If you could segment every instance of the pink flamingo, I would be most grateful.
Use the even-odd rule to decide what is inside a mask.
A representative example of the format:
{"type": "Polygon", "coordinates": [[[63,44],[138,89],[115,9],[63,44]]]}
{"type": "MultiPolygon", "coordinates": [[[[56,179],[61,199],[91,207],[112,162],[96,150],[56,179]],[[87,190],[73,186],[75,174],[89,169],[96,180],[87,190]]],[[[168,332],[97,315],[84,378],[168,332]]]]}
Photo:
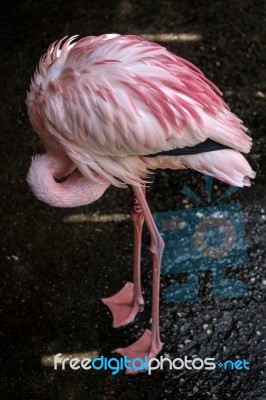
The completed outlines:
{"type": "Polygon", "coordinates": [[[145,198],[145,183],[156,168],[182,169],[190,168],[215,177],[231,185],[250,186],[250,178],[255,178],[255,173],[241,153],[249,153],[252,143],[241,120],[229,110],[221,97],[219,89],[205,77],[201,71],[189,62],[171,53],[161,46],[136,36],[128,35],[109,34],[97,37],[91,36],[75,41],[76,37],[61,40],[52,44],[42,58],[32,80],[26,101],[30,120],[34,130],[39,134],[46,148],[46,154],[34,157],[28,175],[28,182],[37,198],[55,207],[72,207],[90,204],[100,198],[111,184],[118,187],[132,186],[134,199],[133,211],[134,237],[134,270],[133,283],[129,282],[115,295],[101,300],[112,310],[114,328],[132,322],[144,303],[141,292],[140,260],[142,228],[144,219],[150,232],[153,269],[152,315],[151,331],[147,329],[137,341],[128,347],[116,349],[119,353],[131,359],[144,356],[155,357],[162,348],[159,329],[159,315],[160,267],[164,244],[156,226],[145,198]],[[57,178],[66,177],[60,184],[57,178]]]}

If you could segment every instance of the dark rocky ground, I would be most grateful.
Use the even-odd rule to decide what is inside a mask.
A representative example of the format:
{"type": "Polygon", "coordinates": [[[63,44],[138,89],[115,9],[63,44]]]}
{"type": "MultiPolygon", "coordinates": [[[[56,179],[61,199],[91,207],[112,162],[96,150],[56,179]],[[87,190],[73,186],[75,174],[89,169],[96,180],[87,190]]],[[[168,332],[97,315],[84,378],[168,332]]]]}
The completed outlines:
{"type": "MultiPolygon", "coordinates": [[[[3,50],[1,58],[1,184],[2,190],[1,259],[1,354],[4,365],[1,369],[3,399],[51,400],[116,399],[206,399],[259,400],[266,399],[263,363],[265,354],[265,314],[263,310],[265,290],[265,272],[266,212],[265,169],[266,143],[265,137],[266,115],[265,105],[266,87],[266,3],[258,0],[207,1],[158,1],[102,0],[95,2],[80,0],[75,2],[51,0],[44,1],[5,1],[0,14],[2,33],[1,43],[3,50]],[[32,154],[43,151],[38,139],[32,132],[28,121],[24,100],[34,68],[40,56],[51,42],[66,35],[102,34],[106,32],[146,34],[171,33],[193,33],[201,35],[201,41],[162,41],[167,48],[196,64],[221,88],[232,109],[245,121],[254,139],[254,146],[249,159],[258,176],[252,188],[241,190],[232,197],[232,201],[240,201],[244,208],[249,257],[248,266],[228,270],[228,276],[240,279],[248,285],[248,297],[238,299],[219,299],[212,297],[212,274],[204,271],[200,275],[200,301],[193,303],[161,303],[161,333],[165,343],[164,352],[173,358],[195,355],[219,359],[244,358],[251,361],[251,371],[161,371],[151,375],[125,376],[122,372],[114,377],[108,372],[53,371],[52,367],[43,366],[41,360],[44,355],[98,350],[100,354],[110,356],[112,349],[133,341],[147,326],[149,320],[151,264],[148,248],[149,238],[146,231],[143,256],[144,284],[147,305],[134,324],[124,329],[112,330],[109,312],[99,301],[100,297],[112,294],[131,276],[132,254],[132,232],[130,221],[65,223],[67,216],[83,213],[130,213],[130,191],[112,188],[96,204],[74,210],[50,208],[36,200],[28,189],[25,178],[32,154]]],[[[203,190],[203,182],[198,174],[187,171],[178,173],[157,173],[153,186],[148,191],[148,197],[152,210],[156,212],[184,208],[184,196],[179,192],[185,182],[198,192],[203,190]]],[[[216,182],[216,194],[225,190],[225,185],[216,182]]],[[[163,276],[161,285],[166,286],[171,278],[163,276]]]]}

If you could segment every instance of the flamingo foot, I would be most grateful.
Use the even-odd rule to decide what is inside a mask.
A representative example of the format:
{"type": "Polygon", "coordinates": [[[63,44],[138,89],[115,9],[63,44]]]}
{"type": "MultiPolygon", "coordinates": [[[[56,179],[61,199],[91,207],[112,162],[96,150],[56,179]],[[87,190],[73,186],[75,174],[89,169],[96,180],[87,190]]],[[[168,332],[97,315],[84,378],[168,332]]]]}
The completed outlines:
{"type": "MultiPolygon", "coordinates": [[[[148,357],[148,360],[157,356],[161,350],[163,345],[160,340],[156,341],[152,341],[151,337],[152,335],[150,330],[146,329],[141,337],[137,341],[130,345],[124,348],[117,348],[115,351],[120,354],[124,357],[126,356],[128,361],[131,361],[137,358],[142,359],[144,364],[145,356],[148,357]]],[[[125,374],[134,374],[139,372],[143,372],[146,370],[134,369],[127,369],[125,374]]]]}
{"type": "Polygon", "coordinates": [[[133,321],[140,310],[142,310],[144,302],[142,297],[140,293],[134,300],[134,286],[132,282],[127,282],[124,286],[119,292],[114,295],[110,297],[101,299],[104,304],[109,308],[112,314],[113,318],[113,327],[117,328],[128,324],[133,321]]]}

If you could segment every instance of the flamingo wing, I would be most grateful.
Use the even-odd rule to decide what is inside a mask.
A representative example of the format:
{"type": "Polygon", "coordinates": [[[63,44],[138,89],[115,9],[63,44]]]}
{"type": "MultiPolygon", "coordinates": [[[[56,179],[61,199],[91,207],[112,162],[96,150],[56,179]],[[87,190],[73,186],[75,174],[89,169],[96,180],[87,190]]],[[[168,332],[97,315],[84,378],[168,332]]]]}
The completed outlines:
{"type": "Polygon", "coordinates": [[[28,103],[35,103],[35,107],[47,131],[64,147],[72,159],[77,159],[77,154],[85,164],[90,165],[95,169],[95,161],[99,165],[99,157],[118,157],[143,156],[186,146],[194,146],[209,138],[240,151],[250,151],[251,139],[244,133],[246,129],[241,122],[228,108],[221,97],[218,89],[206,78],[202,72],[189,62],[173,54],[158,44],[152,43],[136,36],[122,36],[114,34],[97,37],[86,37],[73,44],[70,39],[64,44],[51,46],[47,55],[42,58],[40,68],[43,72],[43,81],[37,85],[37,77],[33,83],[36,96],[36,87],[43,89],[40,98],[36,100],[31,92],[28,96],[28,103]]]}

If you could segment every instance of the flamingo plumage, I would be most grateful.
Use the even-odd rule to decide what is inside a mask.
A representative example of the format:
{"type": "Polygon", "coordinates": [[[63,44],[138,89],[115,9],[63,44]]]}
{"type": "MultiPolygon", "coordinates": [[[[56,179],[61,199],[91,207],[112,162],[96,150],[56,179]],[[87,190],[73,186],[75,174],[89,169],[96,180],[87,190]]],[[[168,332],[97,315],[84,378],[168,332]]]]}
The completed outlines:
{"type": "Polygon", "coordinates": [[[134,231],[134,274],[133,283],[128,282],[117,294],[103,300],[113,313],[113,326],[122,326],[132,321],[143,305],[140,278],[140,258],[142,227],[145,219],[151,235],[151,249],[153,256],[153,280],[152,329],[145,331],[141,338],[131,346],[116,351],[131,358],[147,355],[155,357],[162,348],[159,330],[159,289],[160,267],[164,244],[154,222],[145,197],[145,184],[149,183],[151,174],[158,168],[182,169],[190,168],[236,186],[250,186],[250,178],[255,178],[255,173],[241,153],[249,153],[252,141],[240,119],[230,111],[222,98],[219,89],[194,65],[168,51],[160,45],[132,35],[105,34],[98,37],[91,36],[80,39],[73,37],[53,43],[42,58],[31,82],[26,102],[32,127],[38,133],[46,148],[46,154],[34,157],[28,175],[28,180],[33,192],[40,200],[57,207],[72,207],[90,204],[100,198],[110,185],[121,187],[132,186],[134,195],[133,217],[134,231]],[[61,177],[67,177],[61,184],[56,179],[61,177]]]}

